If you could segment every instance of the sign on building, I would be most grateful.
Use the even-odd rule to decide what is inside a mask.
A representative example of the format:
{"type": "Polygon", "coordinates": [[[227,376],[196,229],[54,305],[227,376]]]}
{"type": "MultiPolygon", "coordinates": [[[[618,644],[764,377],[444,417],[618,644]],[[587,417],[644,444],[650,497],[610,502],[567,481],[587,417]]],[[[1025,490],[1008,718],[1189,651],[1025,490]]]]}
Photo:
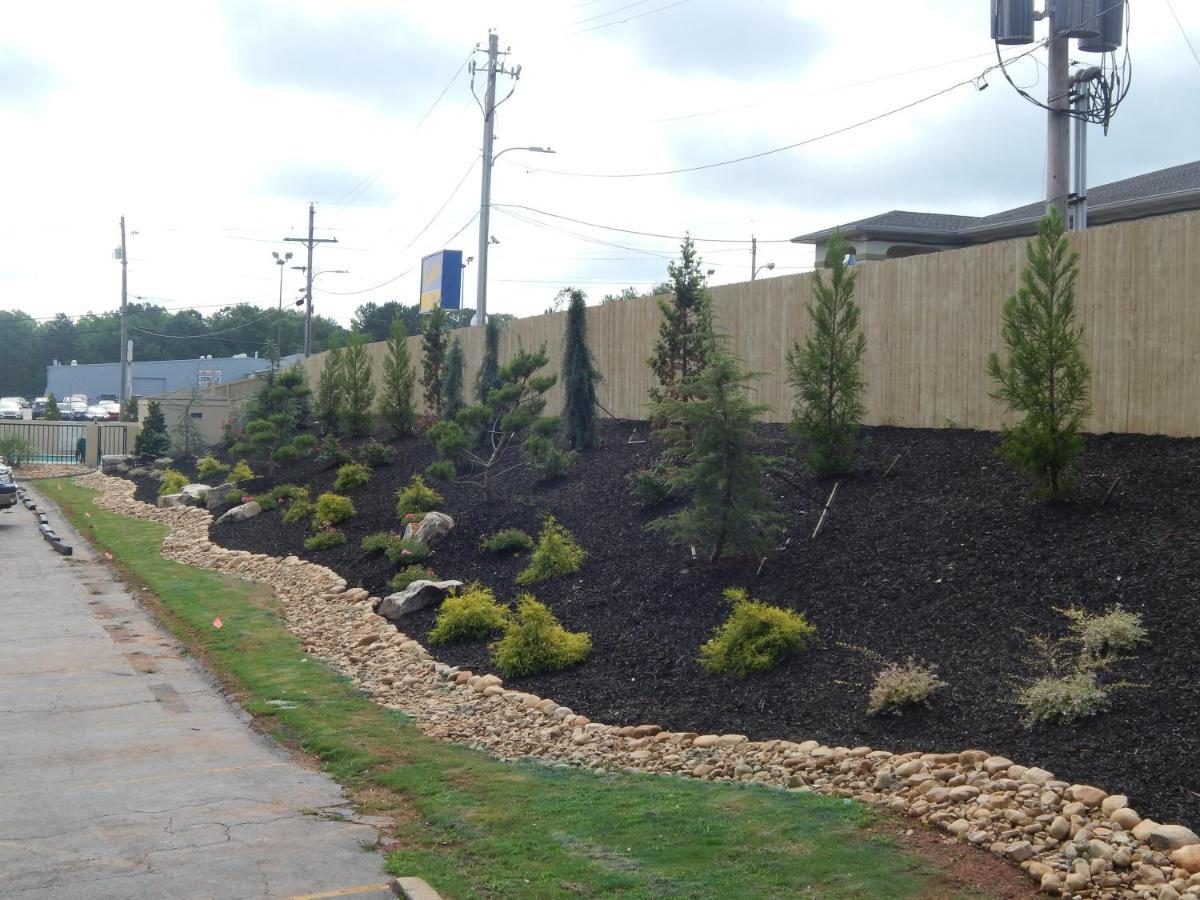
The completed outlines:
{"type": "Polygon", "coordinates": [[[420,309],[422,313],[429,312],[439,305],[447,309],[461,309],[462,252],[455,250],[443,250],[423,258],[421,265],[420,309]]]}
{"type": "Polygon", "coordinates": [[[202,369],[198,371],[198,384],[202,386],[209,385],[221,384],[222,370],[218,369],[202,369]]]}

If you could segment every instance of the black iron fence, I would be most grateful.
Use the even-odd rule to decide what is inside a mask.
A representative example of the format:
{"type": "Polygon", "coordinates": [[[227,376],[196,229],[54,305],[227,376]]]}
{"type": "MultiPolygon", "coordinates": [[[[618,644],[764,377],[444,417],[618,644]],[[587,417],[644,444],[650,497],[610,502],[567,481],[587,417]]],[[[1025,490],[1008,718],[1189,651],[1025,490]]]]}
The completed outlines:
{"type": "Polygon", "coordinates": [[[100,456],[111,455],[121,455],[129,453],[128,430],[124,424],[112,425],[98,424],[100,456]]]}
{"type": "Polygon", "coordinates": [[[9,455],[16,454],[27,458],[20,461],[49,463],[60,462],[74,462],[80,447],[80,440],[85,437],[85,424],[73,422],[0,422],[0,447],[5,447],[9,455]]]}

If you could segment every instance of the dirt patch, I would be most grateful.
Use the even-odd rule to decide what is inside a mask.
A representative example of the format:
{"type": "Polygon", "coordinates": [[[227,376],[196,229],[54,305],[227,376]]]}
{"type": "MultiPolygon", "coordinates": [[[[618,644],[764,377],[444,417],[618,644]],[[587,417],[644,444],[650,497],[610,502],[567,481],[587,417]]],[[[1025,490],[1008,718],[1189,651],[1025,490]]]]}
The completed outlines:
{"type": "MultiPolygon", "coordinates": [[[[479,552],[480,537],[508,526],[536,533],[542,513],[552,513],[576,535],[590,556],[579,574],[536,586],[533,591],[571,629],[591,632],[594,650],[586,664],[567,672],[512,680],[509,685],[552,698],[597,721],[619,724],[652,722],[673,730],[745,733],[753,739],[784,738],[894,750],[944,751],[978,747],[1054,771],[1059,777],[1125,793],[1144,815],[1200,827],[1200,773],[1187,762],[1200,756],[1200,540],[1200,441],[1129,435],[1088,437],[1081,495],[1070,504],[1047,505],[1028,498],[1026,487],[995,454],[996,435],[955,430],[868,429],[857,473],[841,482],[836,501],[817,539],[810,537],[832,483],[795,473],[773,484],[787,523],[786,542],[755,576],[756,563],[708,569],[642,526],[664,510],[641,511],[628,492],[623,477],[654,458],[653,443],[630,443],[647,434],[643,423],[607,422],[601,448],[583,455],[573,476],[553,485],[536,485],[525,471],[507,475],[503,498],[490,505],[470,486],[439,487],[458,528],[429,562],[440,576],[486,583],[510,601],[523,560],[479,552]],[[1135,661],[1119,663],[1105,678],[1137,685],[1114,691],[1109,712],[1069,726],[1024,727],[1011,700],[1016,678],[1030,676],[1029,638],[1036,634],[1062,635],[1068,623],[1057,610],[1073,605],[1099,612],[1116,603],[1143,615],[1151,641],[1135,661]],[[727,586],[746,586],[753,596],[802,611],[818,627],[821,645],[771,673],[742,680],[705,675],[696,663],[697,649],[728,613],[720,595],[727,586]],[[935,665],[946,685],[930,707],[898,716],[867,717],[866,698],[878,663],[857,647],[896,661],[911,657],[935,665]]],[[[224,546],[283,556],[294,554],[335,569],[353,584],[383,595],[393,566],[358,549],[362,536],[398,528],[393,493],[434,458],[427,442],[397,442],[399,462],[377,470],[370,484],[351,495],[359,513],[344,526],[346,546],[311,554],[302,548],[307,526],[282,524],[279,512],[211,529],[213,540],[224,546]]],[[[493,671],[485,641],[434,648],[441,659],[480,672],[493,671]]],[[[311,484],[315,494],[331,489],[334,473],[308,460],[274,480],[311,484]]],[[[424,642],[434,618],[432,609],[405,620],[404,630],[424,642]]],[[[762,439],[781,451],[789,443],[785,429],[761,428],[762,439]]],[[[154,483],[142,481],[137,497],[153,502],[154,483]]],[[[258,478],[246,492],[260,492],[271,482],[258,478]]]]}

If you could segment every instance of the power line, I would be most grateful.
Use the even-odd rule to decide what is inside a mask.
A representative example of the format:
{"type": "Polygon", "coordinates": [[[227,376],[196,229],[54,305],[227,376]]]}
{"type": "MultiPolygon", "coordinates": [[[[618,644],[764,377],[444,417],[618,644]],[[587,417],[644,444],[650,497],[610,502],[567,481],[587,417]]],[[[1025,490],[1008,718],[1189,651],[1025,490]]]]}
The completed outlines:
{"type": "MultiPolygon", "coordinates": [[[[276,310],[269,310],[261,316],[220,331],[212,332],[206,336],[214,337],[234,331],[261,321],[276,313],[276,310]]],[[[195,339],[202,336],[198,335],[175,335],[156,332],[135,326],[131,324],[128,327],[132,330],[145,334],[161,338],[176,339],[195,339]]]]}
{"type": "Polygon", "coordinates": [[[579,35],[627,23],[647,16],[666,11],[692,1],[690,0],[675,0],[675,2],[612,22],[602,24],[568,33],[571,35],[579,35]]]}
{"type": "MultiPolygon", "coordinates": [[[[605,225],[586,221],[518,204],[507,204],[497,203],[492,205],[497,208],[518,209],[574,223],[604,230],[649,237],[682,241],[684,236],[657,233],[605,225]]],[[[691,236],[691,241],[699,243],[733,243],[748,244],[752,242],[748,239],[706,238],[691,236]]],[[[758,239],[758,243],[791,243],[790,239],[758,239]]]]}
{"type": "Polygon", "coordinates": [[[601,13],[596,14],[578,21],[571,23],[571,27],[585,24],[596,20],[601,19],[632,8],[643,5],[651,0],[635,0],[635,2],[601,13]]]}
{"type": "Polygon", "coordinates": [[[1200,66],[1200,55],[1197,51],[1185,29],[1173,5],[1172,0],[1166,0],[1167,5],[1192,55],[1198,66],[1200,66]]]}

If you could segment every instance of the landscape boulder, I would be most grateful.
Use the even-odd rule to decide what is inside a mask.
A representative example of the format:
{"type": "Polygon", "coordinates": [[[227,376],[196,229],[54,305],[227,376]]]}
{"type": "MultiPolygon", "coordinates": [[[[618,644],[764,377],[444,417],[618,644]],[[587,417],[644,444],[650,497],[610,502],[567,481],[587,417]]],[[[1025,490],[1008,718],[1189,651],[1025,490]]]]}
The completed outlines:
{"type": "Polygon", "coordinates": [[[106,474],[120,474],[128,472],[129,468],[128,464],[131,456],[123,454],[108,454],[101,457],[101,469],[106,474]]]}
{"type": "Polygon", "coordinates": [[[225,483],[213,487],[207,492],[205,503],[206,508],[210,511],[214,511],[225,504],[225,497],[231,491],[237,490],[236,485],[232,483],[225,483]]]}
{"type": "Polygon", "coordinates": [[[196,506],[205,505],[206,497],[210,490],[210,486],[200,483],[193,483],[187,485],[182,488],[182,492],[188,499],[188,504],[196,506]]]}
{"type": "Polygon", "coordinates": [[[241,521],[252,518],[259,515],[262,511],[260,504],[253,500],[230,509],[217,519],[215,524],[241,521]]]}
{"type": "Polygon", "coordinates": [[[463,586],[462,581],[450,580],[437,582],[426,580],[418,580],[411,583],[403,590],[389,595],[383,599],[377,611],[379,615],[394,621],[408,614],[441,602],[446,596],[458,594],[463,586]]]}
{"type": "Polygon", "coordinates": [[[157,506],[160,508],[173,508],[187,506],[187,498],[185,494],[181,493],[174,493],[172,494],[160,495],[157,499],[157,506]]]}
{"type": "Polygon", "coordinates": [[[426,513],[420,522],[411,522],[406,526],[403,537],[406,540],[415,540],[431,548],[442,542],[455,527],[454,519],[445,513],[431,511],[426,513]]]}
{"type": "Polygon", "coordinates": [[[171,466],[173,460],[169,457],[161,457],[153,460],[153,467],[158,470],[164,470],[171,466]]]}

